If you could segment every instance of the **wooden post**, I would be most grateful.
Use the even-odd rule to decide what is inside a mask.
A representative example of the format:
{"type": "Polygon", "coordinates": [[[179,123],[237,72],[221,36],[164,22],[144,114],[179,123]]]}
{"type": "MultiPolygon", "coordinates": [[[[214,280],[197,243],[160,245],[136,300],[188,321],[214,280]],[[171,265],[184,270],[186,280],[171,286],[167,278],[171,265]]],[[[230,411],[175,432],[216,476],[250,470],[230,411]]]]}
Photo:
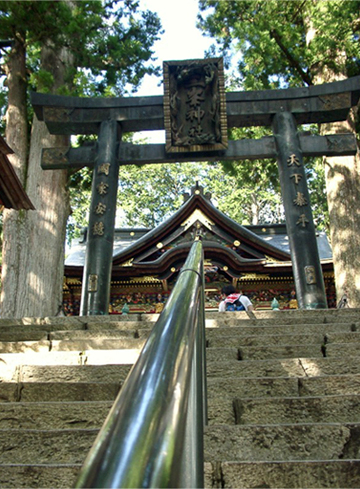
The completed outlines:
{"type": "Polygon", "coordinates": [[[119,125],[115,120],[106,120],[101,123],[98,141],[98,151],[94,167],[87,242],[85,262],[83,276],[83,284],[80,311],[80,315],[101,315],[108,314],[110,294],[113,246],[115,227],[116,204],[118,183],[119,164],[116,153],[118,137],[119,125]]]}
{"type": "Polygon", "coordinates": [[[326,294],[317,245],[315,231],[302,155],[294,116],[288,112],[283,112],[275,115],[273,121],[273,127],[276,143],[278,164],[282,194],[286,217],[286,226],[289,239],[295,285],[298,303],[301,309],[312,309],[327,308],[326,294]]]}

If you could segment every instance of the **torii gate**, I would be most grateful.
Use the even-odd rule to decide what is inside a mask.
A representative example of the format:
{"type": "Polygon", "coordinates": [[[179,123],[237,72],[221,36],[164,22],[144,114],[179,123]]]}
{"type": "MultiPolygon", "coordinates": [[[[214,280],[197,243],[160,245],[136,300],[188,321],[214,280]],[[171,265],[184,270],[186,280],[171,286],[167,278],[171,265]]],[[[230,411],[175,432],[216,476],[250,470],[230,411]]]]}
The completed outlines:
{"type": "Polygon", "coordinates": [[[59,135],[98,134],[98,141],[94,145],[81,148],[56,149],[52,148],[43,149],[42,169],[79,169],[85,166],[94,167],[86,255],[83,276],[81,315],[108,314],[119,166],[129,164],[277,158],[298,303],[301,309],[327,308],[325,289],[317,246],[309,195],[303,163],[303,156],[322,156],[355,155],[357,148],[355,136],[351,134],[311,136],[297,133],[297,124],[333,122],[346,119],[350,108],[356,105],[360,97],[360,77],[322,85],[292,89],[225,93],[222,58],[164,62],[164,96],[89,99],[36,93],[32,93],[31,100],[38,119],[45,122],[50,133],[59,135]],[[272,126],[274,136],[253,140],[227,141],[227,127],[272,126]],[[122,133],[166,129],[166,144],[137,145],[120,142],[122,133]]]}

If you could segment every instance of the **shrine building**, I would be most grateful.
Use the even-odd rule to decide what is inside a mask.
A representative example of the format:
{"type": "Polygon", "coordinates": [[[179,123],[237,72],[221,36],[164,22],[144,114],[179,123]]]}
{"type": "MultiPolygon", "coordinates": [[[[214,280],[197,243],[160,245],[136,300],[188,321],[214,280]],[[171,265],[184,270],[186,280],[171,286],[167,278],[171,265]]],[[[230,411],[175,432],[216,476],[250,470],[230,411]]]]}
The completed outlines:
{"type": "MultiPolygon", "coordinates": [[[[195,239],[202,239],[205,258],[205,310],[217,310],[222,286],[230,283],[247,295],[252,301],[256,310],[270,309],[272,300],[276,297],[281,309],[297,307],[294,298],[295,290],[288,238],[285,224],[245,226],[239,224],[217,209],[211,202],[209,194],[204,193],[202,188],[197,185],[192,188],[191,196],[187,194],[180,209],[154,229],[138,228],[116,229],[114,243],[109,314],[134,313],[156,313],[161,311],[177,279],[178,274],[185,261],[192,243],[195,239]]],[[[63,306],[66,315],[79,315],[82,281],[87,237],[85,232],[82,237],[73,244],[65,261],[63,306]]],[[[336,301],[331,247],[324,232],[316,232],[316,238],[325,284],[328,308],[336,308],[336,301]]]]}
{"type": "Polygon", "coordinates": [[[14,154],[13,150],[9,147],[4,138],[0,135],[0,212],[3,208],[19,210],[21,209],[28,210],[34,210],[34,206],[27,195],[9,159],[9,155],[14,154]]]}

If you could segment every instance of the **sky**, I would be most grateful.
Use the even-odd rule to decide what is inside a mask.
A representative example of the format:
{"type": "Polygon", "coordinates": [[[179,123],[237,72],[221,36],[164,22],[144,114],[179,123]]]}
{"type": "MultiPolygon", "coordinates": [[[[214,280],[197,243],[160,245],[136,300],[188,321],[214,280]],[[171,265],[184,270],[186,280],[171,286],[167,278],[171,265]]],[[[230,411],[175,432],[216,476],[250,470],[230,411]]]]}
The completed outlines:
{"type": "MultiPolygon", "coordinates": [[[[200,30],[196,28],[196,19],[198,11],[198,0],[140,0],[140,6],[141,10],[150,10],[156,12],[160,18],[164,32],[160,40],[154,44],[154,52],[157,59],[157,64],[162,67],[163,61],[174,61],[190,59],[200,59],[204,58],[204,52],[213,44],[214,40],[208,37],[203,36],[200,30]]],[[[134,96],[148,96],[163,95],[163,86],[160,78],[154,77],[146,76],[140,88],[134,96]]],[[[165,135],[164,131],[153,131],[145,133],[139,133],[134,139],[146,137],[149,143],[165,143],[165,135]]]]}
{"type": "MultiPolygon", "coordinates": [[[[200,59],[204,58],[204,53],[210,46],[214,42],[211,38],[203,36],[199,29],[196,28],[196,18],[198,11],[198,0],[140,0],[140,8],[150,10],[156,12],[160,18],[165,33],[161,37],[161,39],[154,44],[154,49],[158,64],[162,66],[163,61],[173,61],[189,59],[200,59]]],[[[149,96],[163,94],[163,86],[158,86],[160,79],[153,77],[146,77],[139,92],[135,95],[149,96]]]]}

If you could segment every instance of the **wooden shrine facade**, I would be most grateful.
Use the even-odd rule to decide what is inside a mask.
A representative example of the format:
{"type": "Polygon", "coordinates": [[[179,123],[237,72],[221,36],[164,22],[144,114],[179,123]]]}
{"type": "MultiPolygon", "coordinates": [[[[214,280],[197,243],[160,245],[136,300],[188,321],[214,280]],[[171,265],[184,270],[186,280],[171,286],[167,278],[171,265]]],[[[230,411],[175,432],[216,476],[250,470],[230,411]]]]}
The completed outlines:
{"type": "MultiPolygon", "coordinates": [[[[171,217],[155,229],[128,229],[120,230],[116,233],[113,257],[109,314],[120,314],[128,307],[130,313],[153,313],[160,312],[176,281],[179,270],[183,264],[193,240],[199,237],[203,242],[205,257],[206,310],[217,310],[221,289],[225,285],[231,283],[240,289],[252,299],[255,309],[269,309],[273,297],[278,300],[282,309],[296,307],[293,300],[295,288],[287,234],[285,225],[241,226],[219,210],[211,203],[210,196],[196,185],[180,209],[171,217]]],[[[72,249],[65,263],[64,296],[64,310],[66,314],[79,315],[86,236],[72,249]]],[[[328,307],[336,307],[331,252],[325,233],[318,233],[318,245],[325,282],[328,307]]]]}

